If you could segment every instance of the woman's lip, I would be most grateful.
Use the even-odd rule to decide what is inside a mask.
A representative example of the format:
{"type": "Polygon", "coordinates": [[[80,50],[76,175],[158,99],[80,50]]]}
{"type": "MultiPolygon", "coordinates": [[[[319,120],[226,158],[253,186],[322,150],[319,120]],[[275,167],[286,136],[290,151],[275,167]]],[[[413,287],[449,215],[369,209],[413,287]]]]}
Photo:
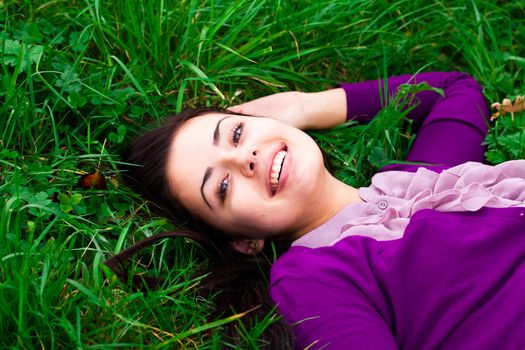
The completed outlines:
{"type": "Polygon", "coordinates": [[[266,186],[270,197],[272,197],[280,190],[281,186],[281,181],[284,174],[283,173],[285,169],[285,163],[287,162],[288,152],[287,144],[282,143],[271,152],[266,165],[266,186]],[[281,169],[281,173],[278,187],[274,195],[272,191],[271,180],[272,168],[274,160],[276,156],[279,152],[284,150],[287,150],[287,154],[284,159],[281,169]]]}

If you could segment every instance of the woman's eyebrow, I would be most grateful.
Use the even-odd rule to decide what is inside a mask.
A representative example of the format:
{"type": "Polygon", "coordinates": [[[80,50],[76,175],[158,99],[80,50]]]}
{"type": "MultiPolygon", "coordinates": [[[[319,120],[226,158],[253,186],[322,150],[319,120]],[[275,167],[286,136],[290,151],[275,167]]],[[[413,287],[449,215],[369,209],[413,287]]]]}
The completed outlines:
{"type": "Polygon", "coordinates": [[[213,210],[213,209],[208,201],[206,197],[203,189],[204,189],[205,184],[210,177],[212,173],[212,168],[210,167],[209,166],[206,170],[204,175],[203,178],[200,190],[201,192],[201,194],[205,202],[210,209],[213,210]]]}
{"type": "Polygon", "coordinates": [[[213,134],[213,145],[217,146],[220,139],[220,125],[223,120],[233,117],[231,116],[226,116],[224,117],[218,121],[213,134]]]}

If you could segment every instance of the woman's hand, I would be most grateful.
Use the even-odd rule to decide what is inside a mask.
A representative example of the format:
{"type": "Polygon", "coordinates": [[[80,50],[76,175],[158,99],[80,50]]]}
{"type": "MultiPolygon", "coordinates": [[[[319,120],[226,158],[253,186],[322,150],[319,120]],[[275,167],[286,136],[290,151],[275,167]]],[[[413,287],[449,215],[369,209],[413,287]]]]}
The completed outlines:
{"type": "Polygon", "coordinates": [[[250,115],[269,117],[283,122],[295,127],[303,130],[312,129],[327,129],[343,123],[346,118],[346,96],[343,89],[339,88],[315,93],[307,93],[294,91],[278,93],[260,98],[235,106],[228,109],[234,112],[250,115]]]}
{"type": "Polygon", "coordinates": [[[239,105],[230,107],[229,110],[235,112],[249,115],[269,117],[293,126],[300,129],[306,129],[308,116],[307,118],[305,107],[307,96],[306,98],[306,93],[294,91],[286,92],[278,93],[259,98],[239,105]]]}

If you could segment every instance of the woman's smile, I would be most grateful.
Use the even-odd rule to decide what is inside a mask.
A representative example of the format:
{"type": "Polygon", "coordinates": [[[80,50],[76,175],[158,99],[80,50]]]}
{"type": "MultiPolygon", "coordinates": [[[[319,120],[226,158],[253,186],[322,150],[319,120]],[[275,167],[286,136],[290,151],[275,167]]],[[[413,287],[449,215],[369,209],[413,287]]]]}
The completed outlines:
{"type": "Polygon", "coordinates": [[[274,196],[278,190],[284,186],[284,182],[285,180],[283,175],[284,167],[284,161],[287,157],[287,153],[288,154],[286,145],[282,145],[284,146],[278,148],[277,152],[273,152],[273,156],[270,157],[270,164],[268,174],[268,185],[270,197],[274,196]]]}

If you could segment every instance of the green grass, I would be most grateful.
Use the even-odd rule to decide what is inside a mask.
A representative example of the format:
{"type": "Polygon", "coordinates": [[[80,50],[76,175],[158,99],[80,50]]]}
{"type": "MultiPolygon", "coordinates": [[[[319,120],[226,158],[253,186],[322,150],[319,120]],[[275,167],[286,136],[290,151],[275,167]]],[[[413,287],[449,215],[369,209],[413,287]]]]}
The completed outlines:
{"type": "MultiPolygon", "coordinates": [[[[160,291],[135,292],[112,276],[102,262],[139,239],[174,228],[164,219],[152,215],[150,206],[120,184],[117,169],[121,147],[145,126],[183,108],[201,105],[229,105],[278,91],[292,90],[317,91],[333,86],[336,81],[356,81],[421,70],[464,70],[482,82],[487,98],[492,101],[525,93],[525,29],[524,4],[519,1],[499,2],[492,0],[425,1],[421,0],[308,1],[130,0],[41,1],[7,0],[0,2],[0,332],[0,348],[190,348],[207,349],[229,347],[221,337],[220,326],[227,322],[237,322],[241,314],[229,314],[217,320],[208,320],[212,302],[196,298],[197,279],[191,278],[206,258],[200,247],[184,240],[159,244],[140,261],[154,274],[171,276],[160,291]],[[81,175],[98,170],[107,177],[107,190],[85,190],[76,186],[81,175]]],[[[337,161],[338,176],[353,184],[365,184],[377,157],[370,161],[360,129],[342,128],[316,136],[337,161]],[[356,140],[357,147],[344,147],[350,137],[356,140]]],[[[523,156],[525,120],[521,117],[511,124],[506,118],[490,140],[494,162],[523,156]]],[[[244,348],[257,348],[259,334],[275,319],[271,316],[244,330],[244,348]]],[[[404,140],[395,125],[388,136],[397,147],[390,156],[401,154],[404,140]]],[[[377,133],[378,140],[387,146],[385,133],[377,133]]]]}

